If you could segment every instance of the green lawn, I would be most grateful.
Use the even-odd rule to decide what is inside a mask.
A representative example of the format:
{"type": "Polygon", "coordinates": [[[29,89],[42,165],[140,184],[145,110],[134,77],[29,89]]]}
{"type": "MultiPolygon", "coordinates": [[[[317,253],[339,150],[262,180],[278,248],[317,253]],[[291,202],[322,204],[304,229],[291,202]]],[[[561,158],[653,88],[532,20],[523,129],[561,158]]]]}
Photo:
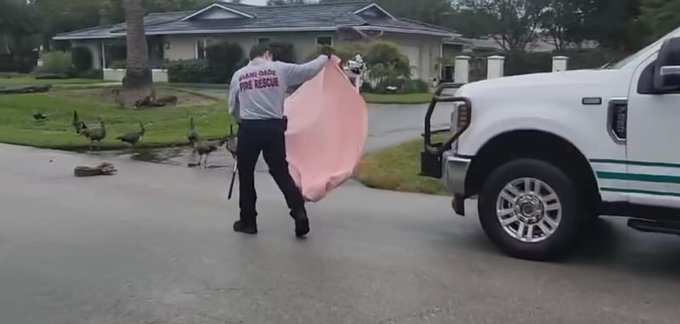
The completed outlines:
{"type": "MultiPolygon", "coordinates": [[[[398,94],[385,94],[363,93],[363,96],[366,102],[376,104],[420,104],[429,103],[432,98],[432,93],[398,94]]],[[[188,83],[167,83],[162,86],[183,89],[201,90],[210,89],[216,89],[223,90],[228,89],[229,85],[227,84],[210,84],[188,83]]]]}
{"type": "Polygon", "coordinates": [[[138,110],[122,109],[106,98],[106,89],[68,90],[62,89],[47,93],[22,95],[0,95],[0,142],[47,148],[74,150],[86,148],[90,145],[87,138],[77,135],[71,125],[73,111],[77,110],[81,119],[93,127],[98,125],[97,118],[101,117],[106,124],[107,137],[102,144],[102,149],[113,149],[126,147],[114,138],[124,133],[139,130],[138,121],[152,124],[146,126],[147,132],[139,147],[154,147],[186,144],[186,135],[188,131],[189,118],[193,116],[199,133],[203,138],[212,139],[227,135],[232,120],[227,111],[226,104],[210,99],[183,92],[173,91],[180,99],[177,107],[167,107],[138,110]],[[38,122],[32,117],[36,111],[51,115],[46,122],[38,122]]]}
{"type": "Polygon", "coordinates": [[[364,98],[368,103],[379,104],[420,104],[429,103],[432,99],[432,94],[428,93],[399,94],[385,94],[363,93],[364,98]]]}
{"type": "Polygon", "coordinates": [[[207,83],[184,83],[174,82],[172,83],[165,83],[162,85],[169,87],[185,89],[225,89],[225,90],[229,88],[229,84],[207,83]]]}
{"type": "Polygon", "coordinates": [[[420,153],[424,144],[422,140],[416,140],[401,145],[390,148],[368,155],[362,160],[356,173],[356,178],[368,187],[388,190],[445,195],[448,194],[440,180],[423,177],[419,176],[420,166],[420,153]]]}
{"type": "Polygon", "coordinates": [[[101,83],[105,81],[98,79],[81,79],[77,78],[67,79],[36,79],[30,75],[24,74],[0,74],[0,87],[27,86],[37,86],[51,84],[56,86],[61,85],[68,85],[91,84],[101,83]]]}

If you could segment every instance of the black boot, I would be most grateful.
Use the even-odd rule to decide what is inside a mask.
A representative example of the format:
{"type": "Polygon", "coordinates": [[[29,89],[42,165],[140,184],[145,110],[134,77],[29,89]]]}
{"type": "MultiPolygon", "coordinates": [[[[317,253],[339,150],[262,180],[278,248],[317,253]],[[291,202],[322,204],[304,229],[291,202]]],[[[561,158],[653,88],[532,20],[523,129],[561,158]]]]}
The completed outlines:
{"type": "Polygon", "coordinates": [[[233,230],[236,232],[253,235],[258,233],[257,227],[256,223],[247,223],[241,220],[235,222],[233,226],[233,230]]]}
{"type": "Polygon", "coordinates": [[[303,237],[307,235],[310,231],[309,222],[307,215],[306,210],[302,209],[300,210],[291,212],[291,216],[295,221],[295,233],[297,237],[303,237]]]}

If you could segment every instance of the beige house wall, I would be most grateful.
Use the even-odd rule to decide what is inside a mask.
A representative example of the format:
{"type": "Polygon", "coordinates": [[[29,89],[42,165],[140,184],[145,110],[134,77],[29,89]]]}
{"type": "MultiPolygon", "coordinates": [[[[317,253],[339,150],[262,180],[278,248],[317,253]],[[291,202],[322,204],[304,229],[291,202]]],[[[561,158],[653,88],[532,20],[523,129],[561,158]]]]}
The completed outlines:
{"type": "MultiPolygon", "coordinates": [[[[197,47],[197,42],[206,39],[232,42],[240,45],[246,57],[252,45],[257,44],[259,40],[265,38],[272,42],[284,42],[293,44],[294,55],[297,62],[303,62],[317,49],[317,37],[332,37],[333,45],[347,44],[349,42],[339,40],[335,34],[328,32],[298,32],[296,33],[260,33],[217,35],[188,35],[168,36],[164,37],[164,59],[171,61],[194,59],[198,58],[197,47]]],[[[440,75],[439,59],[442,55],[442,38],[418,35],[386,34],[380,39],[393,43],[399,48],[400,52],[408,57],[412,70],[412,78],[421,79],[429,83],[440,75]]],[[[78,41],[73,44],[87,47],[93,53],[94,69],[100,69],[102,56],[100,41],[78,41]]]]}
{"type": "Polygon", "coordinates": [[[169,60],[192,59],[197,58],[197,41],[207,39],[211,41],[226,41],[238,44],[243,48],[246,57],[250,49],[261,39],[267,39],[271,42],[282,42],[291,43],[293,47],[295,59],[300,62],[306,59],[316,48],[317,37],[334,37],[333,33],[315,32],[299,32],[297,33],[271,33],[214,35],[192,36],[167,36],[165,40],[169,43],[169,47],[165,51],[165,58],[169,60]]]}

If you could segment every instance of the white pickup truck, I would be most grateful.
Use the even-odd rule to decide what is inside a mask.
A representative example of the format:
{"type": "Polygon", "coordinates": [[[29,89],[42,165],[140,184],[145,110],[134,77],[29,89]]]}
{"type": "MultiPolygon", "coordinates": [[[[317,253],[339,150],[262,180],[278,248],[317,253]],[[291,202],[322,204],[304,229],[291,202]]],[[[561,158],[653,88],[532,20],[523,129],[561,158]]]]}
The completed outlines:
{"type": "Polygon", "coordinates": [[[504,252],[515,257],[536,260],[552,259],[569,250],[587,223],[601,214],[629,217],[628,226],[641,231],[680,234],[680,28],[630,57],[601,69],[527,75],[489,80],[462,85],[453,96],[442,95],[443,91],[458,85],[444,84],[436,91],[425,121],[425,148],[421,158],[421,170],[423,175],[442,179],[453,196],[453,208],[458,214],[465,215],[465,199],[477,197],[480,221],[487,236],[504,252]],[[430,120],[436,105],[441,102],[454,102],[451,139],[443,143],[434,143],[430,120]]]}

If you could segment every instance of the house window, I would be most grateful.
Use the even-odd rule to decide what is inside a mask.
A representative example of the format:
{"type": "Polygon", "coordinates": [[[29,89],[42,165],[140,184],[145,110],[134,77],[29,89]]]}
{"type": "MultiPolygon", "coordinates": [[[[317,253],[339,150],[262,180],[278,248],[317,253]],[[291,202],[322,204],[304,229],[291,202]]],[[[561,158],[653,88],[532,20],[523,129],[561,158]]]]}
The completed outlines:
{"type": "Polygon", "coordinates": [[[207,50],[211,43],[211,39],[198,39],[196,42],[196,58],[199,59],[205,59],[207,56],[207,50]]]}
{"type": "Polygon", "coordinates": [[[270,42],[270,38],[264,37],[260,38],[258,38],[257,43],[260,44],[265,44],[270,42]]]}
{"type": "Polygon", "coordinates": [[[332,46],[333,44],[332,37],[328,36],[323,36],[321,37],[317,37],[316,42],[318,47],[319,46],[332,46]]]}

